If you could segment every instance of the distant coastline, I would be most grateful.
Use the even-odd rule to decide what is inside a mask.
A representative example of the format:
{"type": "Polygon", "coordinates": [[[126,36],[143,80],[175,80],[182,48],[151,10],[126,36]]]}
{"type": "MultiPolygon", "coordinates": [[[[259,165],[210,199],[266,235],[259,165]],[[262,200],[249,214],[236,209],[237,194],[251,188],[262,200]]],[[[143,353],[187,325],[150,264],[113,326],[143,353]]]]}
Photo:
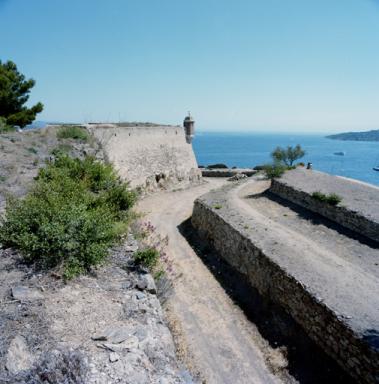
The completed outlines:
{"type": "Polygon", "coordinates": [[[349,132],[337,134],[329,135],[325,137],[327,138],[337,140],[341,140],[348,141],[346,140],[357,141],[379,141],[379,130],[369,130],[371,131],[357,132],[349,132]]]}

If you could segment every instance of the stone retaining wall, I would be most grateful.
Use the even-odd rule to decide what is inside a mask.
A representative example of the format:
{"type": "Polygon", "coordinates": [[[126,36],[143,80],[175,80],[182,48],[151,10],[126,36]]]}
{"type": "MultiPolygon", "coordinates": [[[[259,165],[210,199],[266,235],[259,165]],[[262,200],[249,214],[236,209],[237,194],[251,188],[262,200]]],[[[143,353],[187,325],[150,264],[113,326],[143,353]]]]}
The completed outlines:
{"type": "Polygon", "coordinates": [[[379,189],[362,183],[313,171],[312,174],[308,174],[303,170],[290,171],[280,179],[273,180],[270,191],[275,194],[302,207],[319,214],[357,233],[379,242],[379,223],[377,209],[379,198],[379,189]],[[328,192],[335,193],[342,197],[342,202],[337,206],[333,206],[324,202],[318,201],[311,196],[314,191],[328,192]],[[359,186],[359,192],[367,191],[367,195],[374,196],[371,200],[366,199],[366,211],[361,210],[359,206],[355,207],[353,202],[360,199],[360,195],[356,193],[358,197],[353,195],[354,191],[359,186]],[[309,180],[309,184],[313,181],[312,179],[317,178],[317,186],[306,186],[299,185],[298,178],[303,178],[302,183],[306,184],[309,180]]]}
{"type": "Polygon", "coordinates": [[[250,284],[254,287],[265,297],[282,306],[307,333],[325,352],[336,360],[340,365],[344,369],[359,382],[366,383],[379,383],[379,351],[370,341],[349,327],[347,321],[329,308],[317,297],[299,281],[292,276],[289,270],[284,269],[247,235],[242,220],[228,220],[239,215],[231,211],[227,205],[224,211],[210,199],[200,198],[195,203],[192,218],[192,223],[202,237],[206,239],[231,266],[248,277],[250,284]]]}
{"type": "Polygon", "coordinates": [[[202,170],[201,168],[202,176],[205,177],[230,177],[234,176],[238,174],[243,174],[249,177],[252,176],[258,172],[256,170],[248,169],[239,169],[225,168],[209,169],[203,168],[202,170]]]}

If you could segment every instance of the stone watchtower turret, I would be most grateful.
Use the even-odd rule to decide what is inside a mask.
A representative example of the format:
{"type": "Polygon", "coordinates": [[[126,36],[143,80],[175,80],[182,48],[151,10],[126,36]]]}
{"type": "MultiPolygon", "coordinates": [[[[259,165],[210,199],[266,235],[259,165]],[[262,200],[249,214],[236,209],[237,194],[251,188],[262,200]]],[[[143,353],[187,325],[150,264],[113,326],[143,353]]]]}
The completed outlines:
{"type": "Polygon", "coordinates": [[[195,122],[192,117],[189,111],[188,114],[185,118],[183,122],[183,125],[185,130],[186,140],[188,144],[191,144],[192,140],[194,136],[195,127],[195,122]]]}

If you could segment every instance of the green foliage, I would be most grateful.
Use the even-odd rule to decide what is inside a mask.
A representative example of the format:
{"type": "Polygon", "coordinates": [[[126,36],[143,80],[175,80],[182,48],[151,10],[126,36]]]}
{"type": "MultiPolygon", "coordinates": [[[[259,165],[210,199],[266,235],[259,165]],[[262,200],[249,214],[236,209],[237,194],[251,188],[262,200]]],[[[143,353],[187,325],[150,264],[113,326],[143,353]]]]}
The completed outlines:
{"type": "Polygon", "coordinates": [[[11,126],[7,125],[6,119],[0,116],[0,133],[4,133],[11,132],[15,131],[15,128],[11,126]]]}
{"type": "Polygon", "coordinates": [[[52,155],[56,157],[61,157],[65,155],[68,155],[72,148],[73,147],[69,144],[60,144],[56,147],[50,152],[51,154],[52,155]]]}
{"type": "Polygon", "coordinates": [[[128,224],[128,212],[135,200],[135,194],[128,189],[128,185],[120,180],[111,166],[102,164],[89,157],[83,160],[73,159],[67,156],[62,156],[39,171],[34,188],[23,200],[12,199],[8,201],[5,218],[1,221],[0,232],[0,241],[4,247],[13,247],[20,250],[27,261],[39,263],[43,267],[51,267],[63,265],[65,278],[69,278],[86,271],[92,266],[101,263],[107,255],[107,250],[124,232],[128,224]]]}
{"type": "Polygon", "coordinates": [[[69,139],[69,138],[82,141],[83,142],[87,142],[89,138],[89,135],[85,128],[78,126],[64,126],[58,129],[57,136],[60,139],[69,139]]]}
{"type": "Polygon", "coordinates": [[[339,204],[342,200],[342,198],[338,195],[334,193],[330,194],[329,193],[327,200],[328,204],[335,206],[339,204]]]}
{"type": "Polygon", "coordinates": [[[0,116],[6,119],[6,124],[12,126],[18,126],[23,127],[33,122],[37,114],[43,110],[43,106],[40,102],[28,109],[25,105],[29,98],[30,89],[36,84],[33,79],[26,80],[24,75],[19,72],[15,63],[8,61],[4,63],[0,62],[0,116]]]}
{"type": "Polygon", "coordinates": [[[158,263],[160,255],[158,250],[154,248],[146,248],[146,249],[135,252],[134,256],[134,260],[137,265],[140,265],[152,270],[158,263]]]}
{"type": "Polygon", "coordinates": [[[288,167],[283,165],[279,163],[276,163],[272,164],[267,164],[263,166],[263,169],[265,174],[267,178],[272,179],[281,177],[288,168],[288,167]]]}
{"type": "Polygon", "coordinates": [[[342,198],[338,195],[334,193],[327,195],[319,191],[318,191],[311,193],[312,198],[318,201],[322,202],[335,206],[339,204],[342,200],[342,198]]]}
{"type": "Polygon", "coordinates": [[[271,157],[273,158],[274,162],[276,162],[284,164],[287,166],[292,167],[294,162],[295,161],[301,158],[305,155],[305,151],[303,150],[299,144],[294,147],[290,146],[286,148],[278,147],[271,153],[271,157]]]}

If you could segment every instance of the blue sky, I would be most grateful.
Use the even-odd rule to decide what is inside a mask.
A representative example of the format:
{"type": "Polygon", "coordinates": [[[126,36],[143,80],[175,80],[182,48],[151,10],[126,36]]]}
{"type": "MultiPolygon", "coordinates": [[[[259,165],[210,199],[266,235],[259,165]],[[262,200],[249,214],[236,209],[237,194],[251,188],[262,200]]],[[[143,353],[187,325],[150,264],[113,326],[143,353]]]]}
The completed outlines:
{"type": "Polygon", "coordinates": [[[37,86],[32,90],[31,102],[42,101],[46,108],[38,119],[66,121],[150,121],[179,124],[188,110],[192,112],[200,130],[296,131],[301,132],[379,129],[379,1],[367,0],[88,0],[0,0],[0,60],[14,60],[24,74],[37,80],[37,86]]]}

